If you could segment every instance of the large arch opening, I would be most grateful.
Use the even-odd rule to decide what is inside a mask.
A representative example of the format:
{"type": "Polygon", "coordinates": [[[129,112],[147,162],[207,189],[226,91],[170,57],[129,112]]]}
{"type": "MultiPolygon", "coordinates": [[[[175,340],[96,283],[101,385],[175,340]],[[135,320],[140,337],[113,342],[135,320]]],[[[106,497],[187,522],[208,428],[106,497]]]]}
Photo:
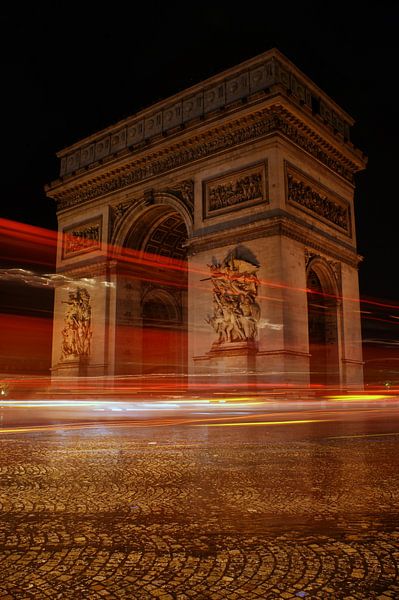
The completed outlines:
{"type": "Polygon", "coordinates": [[[338,306],[336,296],[332,294],[333,288],[328,276],[320,265],[314,263],[307,271],[307,282],[308,330],[310,361],[310,384],[331,386],[338,385],[340,380],[338,336],[338,306]]]}
{"type": "Polygon", "coordinates": [[[133,251],[136,263],[129,273],[130,285],[134,291],[131,295],[132,310],[135,316],[133,325],[134,335],[130,337],[129,345],[131,372],[146,374],[182,374],[187,372],[187,261],[185,245],[188,235],[187,227],[182,215],[173,207],[163,204],[153,206],[137,219],[126,238],[124,246],[125,255],[129,257],[129,251],[133,251]]]}

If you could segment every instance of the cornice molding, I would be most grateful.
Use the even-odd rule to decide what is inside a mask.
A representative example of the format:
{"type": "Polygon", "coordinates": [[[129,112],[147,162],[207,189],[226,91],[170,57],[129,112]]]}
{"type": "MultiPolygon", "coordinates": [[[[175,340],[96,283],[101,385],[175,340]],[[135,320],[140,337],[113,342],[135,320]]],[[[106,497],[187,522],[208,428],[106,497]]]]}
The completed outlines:
{"type": "Polygon", "coordinates": [[[87,173],[78,178],[64,182],[56,182],[47,188],[47,194],[58,202],[57,210],[65,210],[115,192],[177,169],[208,158],[242,145],[273,135],[283,136],[349,182],[353,182],[353,174],[364,167],[362,161],[351,160],[309,126],[282,106],[276,104],[270,107],[228,123],[166,146],[155,148],[145,154],[135,155],[130,162],[122,166],[114,166],[101,173],[92,173],[92,177],[87,178],[87,173]]]}
{"type": "Polygon", "coordinates": [[[269,98],[278,92],[323,124],[344,144],[348,143],[350,127],[354,120],[324,92],[277,49],[272,49],[184,90],[141,111],[58,152],[57,156],[61,158],[61,176],[68,174],[78,173],[80,169],[98,164],[103,160],[107,161],[130,148],[155,140],[159,136],[174,134],[184,128],[195,127],[198,122],[212,120],[216,112],[230,113],[245,105],[256,103],[260,97],[269,98]]]}
{"type": "Polygon", "coordinates": [[[278,217],[265,218],[256,222],[196,237],[189,239],[187,243],[188,255],[194,255],[200,252],[210,250],[222,246],[226,246],[260,238],[275,236],[283,236],[296,240],[308,248],[312,248],[317,254],[337,260],[357,268],[361,258],[356,252],[355,248],[351,249],[336,243],[331,243],[322,233],[318,234],[313,229],[305,227],[292,221],[289,217],[278,217]]]}
{"type": "MultiPolygon", "coordinates": [[[[93,259],[77,266],[61,266],[57,269],[57,273],[71,279],[83,279],[81,278],[92,279],[95,277],[105,275],[116,269],[118,263],[114,260],[104,260],[104,256],[100,258],[93,259]]],[[[58,285],[62,286],[65,282],[61,281],[58,285]]]]}

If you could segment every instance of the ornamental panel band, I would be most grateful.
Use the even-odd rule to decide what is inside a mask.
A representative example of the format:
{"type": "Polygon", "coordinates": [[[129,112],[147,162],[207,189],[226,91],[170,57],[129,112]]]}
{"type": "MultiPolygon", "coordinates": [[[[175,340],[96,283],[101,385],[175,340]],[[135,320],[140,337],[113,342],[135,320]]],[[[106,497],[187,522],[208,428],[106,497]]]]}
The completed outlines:
{"type": "Polygon", "coordinates": [[[327,189],[323,186],[287,163],[285,164],[286,186],[286,197],[289,204],[306,212],[320,220],[320,219],[351,237],[351,230],[350,207],[347,201],[341,198],[335,193],[327,189]]]}
{"type": "Polygon", "coordinates": [[[309,137],[310,129],[306,128],[294,117],[281,107],[276,107],[257,112],[256,117],[239,119],[228,129],[222,127],[198,136],[190,144],[183,146],[177,143],[170,146],[160,158],[154,154],[114,172],[110,171],[106,181],[91,180],[77,187],[72,187],[59,192],[54,191],[49,195],[58,201],[58,210],[63,210],[103,195],[111,193],[191,163],[214,155],[233,147],[256,140],[274,133],[281,133],[289,139],[339,175],[352,182],[355,165],[346,159],[339,153],[333,152],[323,144],[321,138],[312,134],[312,138],[309,137]]]}
{"type": "Polygon", "coordinates": [[[63,246],[62,257],[63,259],[72,257],[78,254],[90,252],[101,248],[102,227],[102,217],[100,216],[83,223],[64,229],[63,234],[63,246]]]}
{"type": "Polygon", "coordinates": [[[232,172],[217,178],[204,182],[203,187],[203,200],[204,218],[208,218],[243,208],[259,204],[268,201],[267,194],[267,165],[263,162],[247,168],[232,172]]]}

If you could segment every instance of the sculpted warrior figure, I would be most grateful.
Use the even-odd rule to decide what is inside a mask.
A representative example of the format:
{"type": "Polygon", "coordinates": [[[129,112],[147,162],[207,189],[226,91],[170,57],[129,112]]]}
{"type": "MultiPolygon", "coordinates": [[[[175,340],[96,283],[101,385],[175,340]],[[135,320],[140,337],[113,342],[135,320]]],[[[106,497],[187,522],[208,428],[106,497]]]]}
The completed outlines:
{"type": "Polygon", "coordinates": [[[253,342],[257,336],[257,326],[260,316],[260,308],[256,301],[259,283],[256,272],[259,266],[231,255],[221,263],[217,262],[210,266],[213,289],[213,316],[208,316],[207,321],[218,335],[217,343],[221,344],[248,340],[253,342]]]}
{"type": "Polygon", "coordinates": [[[69,299],[63,303],[68,305],[65,313],[64,326],[62,333],[63,338],[62,345],[61,358],[64,359],[72,357],[88,356],[90,353],[90,347],[92,334],[91,327],[91,315],[90,296],[85,288],[77,288],[76,293],[69,291],[69,299]]]}

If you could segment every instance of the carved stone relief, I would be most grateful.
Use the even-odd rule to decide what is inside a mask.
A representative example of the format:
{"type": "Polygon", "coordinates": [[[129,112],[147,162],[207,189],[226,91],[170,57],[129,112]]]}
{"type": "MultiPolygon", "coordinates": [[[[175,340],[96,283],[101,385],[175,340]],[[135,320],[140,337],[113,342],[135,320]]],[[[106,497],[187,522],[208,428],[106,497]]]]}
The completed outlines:
{"type": "Polygon", "coordinates": [[[183,202],[192,217],[194,213],[194,183],[192,179],[187,179],[177,183],[170,187],[160,191],[161,195],[162,192],[167,193],[173,195],[183,202]]]}
{"type": "Polygon", "coordinates": [[[281,132],[298,145],[324,164],[349,181],[353,180],[352,171],[356,168],[349,163],[342,160],[340,155],[334,156],[326,150],[321,147],[321,140],[309,131],[303,128],[303,125],[283,109],[273,108],[259,113],[257,121],[248,123],[248,119],[244,119],[236,123],[236,129],[220,129],[196,138],[193,143],[184,147],[178,144],[172,146],[163,158],[149,158],[137,165],[132,165],[125,170],[115,171],[109,174],[109,179],[104,182],[93,181],[89,183],[58,194],[49,192],[50,196],[56,198],[58,202],[58,210],[62,210],[103,195],[116,191],[170,170],[190,163],[195,160],[202,159],[245,142],[260,138],[273,132],[281,132]]]}
{"type": "Polygon", "coordinates": [[[320,259],[328,265],[334,277],[338,287],[338,290],[341,290],[341,280],[342,282],[341,273],[341,264],[339,261],[335,261],[328,258],[305,247],[305,267],[307,271],[312,260],[316,258],[320,259]]]}
{"type": "Polygon", "coordinates": [[[286,164],[286,193],[288,202],[293,205],[300,207],[314,216],[320,217],[329,224],[339,229],[348,235],[351,235],[350,209],[349,204],[331,191],[325,189],[319,184],[286,164]]]}
{"type": "Polygon", "coordinates": [[[257,337],[258,328],[257,324],[260,318],[260,308],[256,300],[259,284],[256,272],[260,266],[252,256],[250,262],[247,256],[243,257],[236,248],[221,263],[215,260],[209,266],[211,273],[211,279],[213,287],[213,314],[208,316],[206,321],[214,330],[218,336],[216,345],[229,344],[236,342],[254,342],[257,337]]]}
{"type": "Polygon", "coordinates": [[[140,200],[134,199],[131,199],[120,202],[114,206],[110,206],[109,222],[109,230],[111,238],[114,232],[123,219],[124,215],[135,205],[140,205],[143,201],[141,198],[140,200]]]}
{"type": "MultiPolygon", "coordinates": [[[[271,86],[278,85],[282,86],[286,93],[311,110],[312,104],[312,93],[305,80],[298,73],[294,74],[289,67],[275,57],[266,58],[257,64],[244,68],[233,74],[228,75],[219,83],[204,87],[193,96],[189,93],[171,106],[163,103],[145,118],[138,114],[133,122],[118,130],[110,137],[100,133],[95,143],[95,152],[86,146],[63,157],[63,161],[61,175],[72,173],[82,165],[86,165],[104,157],[109,156],[127,145],[133,146],[145,139],[149,139],[195,118],[216,110],[235,101],[243,101],[251,94],[264,90],[268,91],[271,86]]],[[[326,101],[321,101],[319,113],[325,122],[349,139],[349,123],[340,117],[326,101]]]]}
{"type": "Polygon", "coordinates": [[[218,178],[206,181],[203,186],[203,198],[204,216],[205,218],[221,214],[267,201],[266,166],[265,162],[248,168],[233,172],[218,178]]]}
{"type": "Polygon", "coordinates": [[[77,254],[88,252],[101,248],[102,226],[102,217],[98,217],[87,222],[68,228],[63,230],[63,248],[62,257],[65,258],[73,257],[77,254]]]}
{"type": "Polygon", "coordinates": [[[64,327],[62,330],[61,360],[78,359],[81,357],[87,357],[90,355],[92,334],[91,325],[91,312],[90,295],[85,288],[78,287],[76,292],[69,292],[69,300],[62,303],[67,305],[64,320],[64,327]]]}

